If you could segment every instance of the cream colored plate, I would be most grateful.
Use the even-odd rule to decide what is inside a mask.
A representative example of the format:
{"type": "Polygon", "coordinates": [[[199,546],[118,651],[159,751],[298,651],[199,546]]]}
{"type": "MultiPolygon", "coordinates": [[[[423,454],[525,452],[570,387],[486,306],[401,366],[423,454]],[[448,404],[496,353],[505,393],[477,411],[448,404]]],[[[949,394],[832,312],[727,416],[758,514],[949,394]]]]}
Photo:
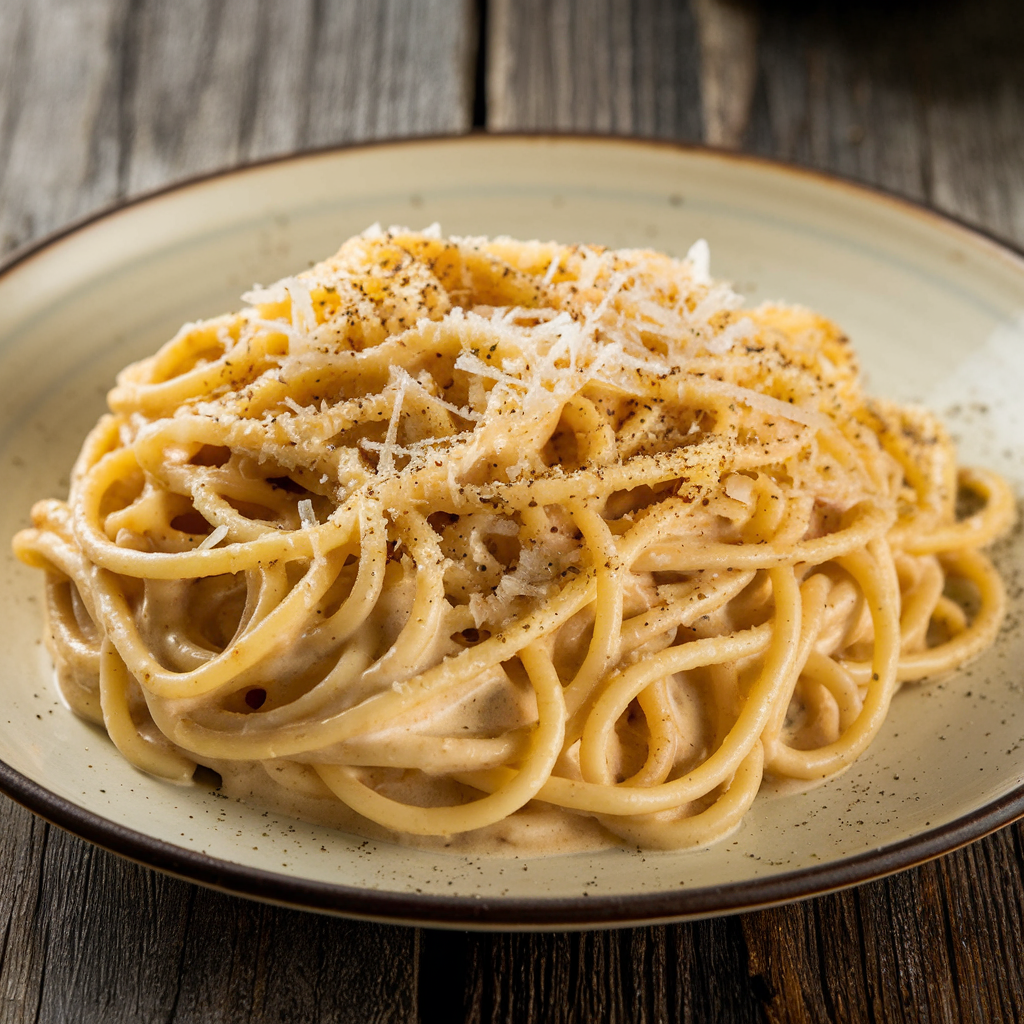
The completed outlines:
{"type": "MultiPolygon", "coordinates": [[[[874,393],[924,402],[948,417],[965,461],[993,466],[1024,489],[1024,408],[1016,399],[1024,377],[1024,261],[976,233],[899,201],[784,166],[672,146],[609,140],[481,137],[375,146],[300,157],[196,182],[103,216],[19,258],[0,277],[1,466],[0,536],[25,526],[33,499],[64,493],[70,463],[119,367],[157,348],[182,323],[236,307],[241,291],[304,267],[374,221],[421,227],[438,220],[446,232],[654,247],[682,255],[698,236],[711,242],[712,268],[755,302],[775,297],[812,306],[843,324],[860,352],[874,393]]],[[[197,788],[175,788],[129,768],[100,732],[78,720],[57,701],[41,636],[41,580],[6,553],[0,596],[0,654],[4,692],[0,731],[0,787],[41,814],[96,842],[164,870],[238,893],[336,912],[394,920],[500,927],[592,926],[708,915],[797,898],[884,874],[953,848],[1024,813],[1024,721],[1020,580],[1024,548],[1018,535],[998,554],[1014,601],[997,648],[958,676],[933,686],[901,691],[877,743],[845,776],[803,793],[759,798],[737,833],[714,848],[680,853],[613,852],[521,861],[442,856],[359,839],[266,814],[197,788]]]]}

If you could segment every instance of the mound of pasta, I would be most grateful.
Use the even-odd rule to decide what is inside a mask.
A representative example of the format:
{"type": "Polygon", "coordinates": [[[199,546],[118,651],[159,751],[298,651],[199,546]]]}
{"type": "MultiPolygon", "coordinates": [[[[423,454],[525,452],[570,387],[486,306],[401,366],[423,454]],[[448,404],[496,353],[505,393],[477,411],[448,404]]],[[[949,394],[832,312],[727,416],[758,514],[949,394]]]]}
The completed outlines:
{"type": "Polygon", "coordinates": [[[865,398],[849,342],[829,321],[804,309],[771,304],[748,310],[727,286],[710,279],[704,242],[679,261],[654,252],[369,230],[308,271],[245,295],[242,311],[185,327],[155,355],[123,370],[73,470],[68,501],[42,500],[13,544],[20,559],[46,570],[49,642],[64,698],[81,715],[102,725],[125,758],[151,774],[188,782],[199,764],[220,774],[226,792],[366,834],[466,849],[554,850],[619,842],[666,849],[709,843],[732,830],[768,778],[822,779],[847,767],[873,740],[900,684],[950,671],[992,643],[1005,608],[1001,581],[981,549],[1010,525],[1014,499],[998,476],[957,469],[949,436],[929,412],[865,398]]]}

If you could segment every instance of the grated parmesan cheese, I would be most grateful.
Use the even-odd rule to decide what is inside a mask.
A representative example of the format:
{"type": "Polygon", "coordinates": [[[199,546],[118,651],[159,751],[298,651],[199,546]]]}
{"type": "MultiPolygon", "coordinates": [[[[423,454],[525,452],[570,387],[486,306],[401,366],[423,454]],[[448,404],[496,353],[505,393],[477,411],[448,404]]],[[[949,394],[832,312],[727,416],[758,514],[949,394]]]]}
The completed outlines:
{"type": "Polygon", "coordinates": [[[222,524],[214,529],[210,534],[206,536],[198,546],[198,550],[208,550],[214,548],[223,540],[227,537],[229,531],[227,526],[222,524]]]}
{"type": "Polygon", "coordinates": [[[304,528],[309,527],[315,527],[318,523],[313,508],[311,499],[303,499],[298,502],[298,511],[301,523],[304,528]]]}

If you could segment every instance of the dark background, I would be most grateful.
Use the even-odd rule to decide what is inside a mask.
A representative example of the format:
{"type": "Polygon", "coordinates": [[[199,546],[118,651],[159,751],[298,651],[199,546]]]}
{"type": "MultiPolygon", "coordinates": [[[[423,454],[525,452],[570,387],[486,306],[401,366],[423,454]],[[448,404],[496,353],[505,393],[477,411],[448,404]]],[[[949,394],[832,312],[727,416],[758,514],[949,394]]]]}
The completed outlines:
{"type": "MultiPolygon", "coordinates": [[[[197,173],[304,148],[375,138],[487,130],[589,131],[712,142],[851,176],[950,212],[1020,246],[1024,241],[1024,7],[1016,0],[861,1],[571,0],[0,0],[0,251],[7,252],[98,208],[197,173]]],[[[0,798],[0,1021],[84,1022],[279,1021],[411,1022],[506,1021],[1014,1021],[1024,1006],[1022,827],[1015,825],[939,861],[853,890],[774,910],[693,924],[577,934],[517,935],[453,933],[351,922],[246,902],[171,879],[93,848],[0,798]]]]}

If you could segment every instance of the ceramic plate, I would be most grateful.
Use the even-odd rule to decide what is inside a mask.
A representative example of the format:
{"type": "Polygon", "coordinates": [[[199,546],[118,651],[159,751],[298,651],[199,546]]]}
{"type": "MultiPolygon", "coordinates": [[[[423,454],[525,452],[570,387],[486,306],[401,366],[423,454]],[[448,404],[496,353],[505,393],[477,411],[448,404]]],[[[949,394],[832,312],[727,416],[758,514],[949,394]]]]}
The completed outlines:
{"type": "MultiPolygon", "coordinates": [[[[991,465],[1024,491],[1024,407],[1016,396],[1024,376],[1024,260],[983,236],[917,207],[841,182],[762,161],[665,145],[575,138],[477,137],[371,146],[308,155],[196,181],[99,217],[12,260],[0,277],[0,376],[7,392],[0,414],[0,537],[24,526],[34,499],[64,493],[72,460],[119,367],[154,350],[182,323],[237,307],[241,291],[309,265],[373,222],[421,227],[438,220],[447,232],[655,247],[680,256],[700,236],[711,242],[713,273],[730,280],[754,303],[773,297],[808,305],[837,320],[855,340],[873,393],[926,403],[948,419],[965,461],[991,465]]],[[[41,815],[96,843],[164,871],[232,892],[325,911],[394,921],[504,928],[603,926],[712,915],[799,898],[873,878],[950,850],[1024,814],[1024,635],[1019,628],[1024,545],[1018,535],[997,550],[1014,602],[998,646],[966,670],[936,685],[902,690],[875,745],[844,776],[803,792],[760,797],[735,834],[713,848],[668,854],[619,850],[544,859],[507,860],[440,855],[369,842],[268,814],[200,788],[179,788],[142,775],[122,760],[102,733],[74,717],[57,699],[41,634],[41,579],[6,553],[0,593],[0,788],[41,815]]]]}

